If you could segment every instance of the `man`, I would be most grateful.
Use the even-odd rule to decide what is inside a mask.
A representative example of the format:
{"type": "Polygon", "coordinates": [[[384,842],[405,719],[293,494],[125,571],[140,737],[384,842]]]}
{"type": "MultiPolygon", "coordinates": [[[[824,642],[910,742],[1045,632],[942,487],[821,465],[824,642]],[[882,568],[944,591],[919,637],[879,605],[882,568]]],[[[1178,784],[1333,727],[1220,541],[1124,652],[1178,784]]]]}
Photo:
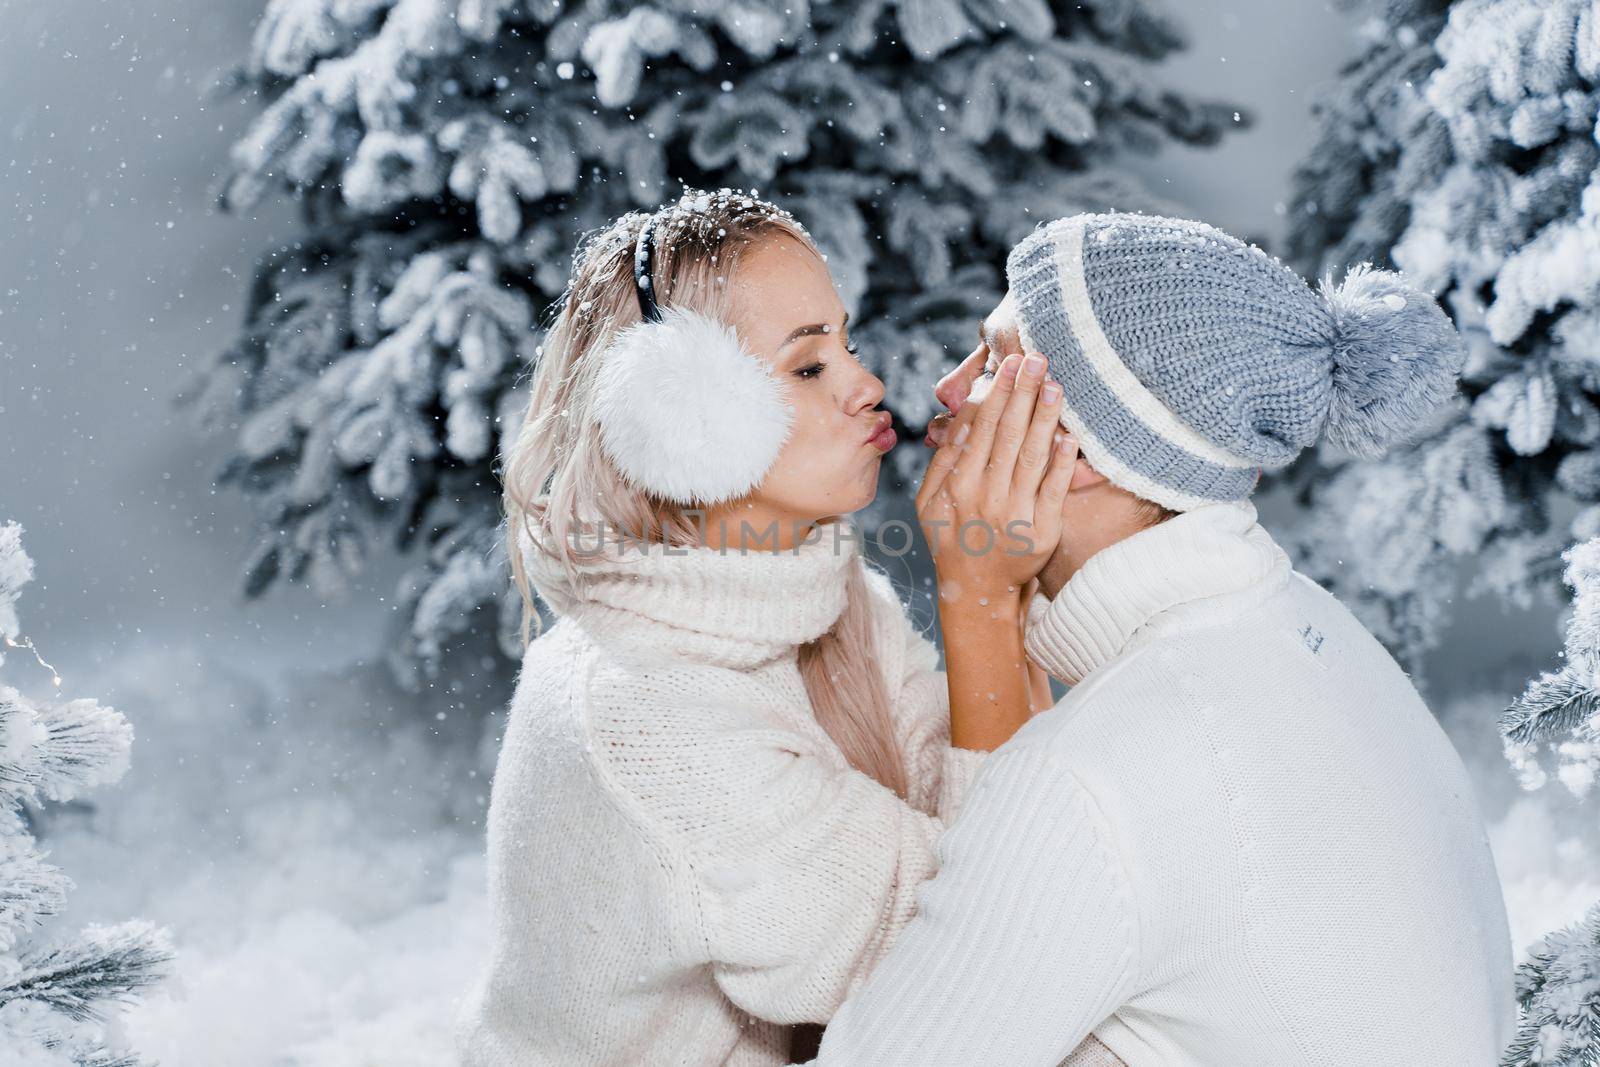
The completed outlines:
{"type": "Polygon", "coordinates": [[[1438,304],[1391,273],[1356,268],[1339,288],[1315,292],[1276,259],[1200,223],[1122,214],[1072,216],[1035,231],[1008,256],[1009,294],[984,323],[985,344],[939,388],[959,425],[978,365],[1018,351],[1040,351],[1065,395],[1060,414],[1085,463],[1067,498],[1063,537],[1028,608],[1027,654],[1071,689],[993,754],[940,847],[941,866],[899,942],[830,1022],[815,1063],[829,1067],[1052,1067],[1063,1060],[1151,1065],[1493,1065],[1515,1018],[1509,933],[1496,871],[1463,765],[1403,671],[1342,604],[1293,568],[1248,502],[1261,468],[1282,465],[1320,437],[1363,456],[1381,453],[1452,395],[1464,348],[1438,304]]]}

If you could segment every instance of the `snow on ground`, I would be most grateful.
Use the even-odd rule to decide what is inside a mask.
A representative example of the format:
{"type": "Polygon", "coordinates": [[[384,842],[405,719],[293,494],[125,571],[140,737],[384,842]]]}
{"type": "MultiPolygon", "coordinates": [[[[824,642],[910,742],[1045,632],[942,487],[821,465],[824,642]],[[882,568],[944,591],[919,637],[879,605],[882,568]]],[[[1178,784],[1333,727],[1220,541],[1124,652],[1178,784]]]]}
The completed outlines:
{"type": "MultiPolygon", "coordinates": [[[[155,648],[124,654],[94,678],[68,679],[67,695],[92,692],[122,710],[136,726],[132,769],[121,783],[97,795],[98,804],[47,813],[43,836],[52,858],[79,882],[63,920],[67,926],[139,915],[171,926],[180,955],[175,977],[130,1011],[125,1026],[136,1047],[170,1067],[433,1067],[453,1062],[448,1022],[487,947],[481,821],[487,783],[468,742],[420,716],[393,713],[398,696],[365,671],[269,685],[232,666],[209,662],[193,648],[155,648]]],[[[1441,718],[1473,772],[1505,886],[1518,958],[1531,939],[1576,917],[1600,895],[1600,857],[1592,845],[1595,815],[1557,789],[1523,794],[1501,758],[1493,724],[1501,702],[1487,697],[1450,703],[1441,718]]]]}
{"type": "Polygon", "coordinates": [[[1520,962],[1531,943],[1544,934],[1575,921],[1600,898],[1600,808],[1593,800],[1581,804],[1556,782],[1532,792],[1522,790],[1502,755],[1496,722],[1507,701],[1486,695],[1451,702],[1441,708],[1440,720],[1472,774],[1480,809],[1488,823],[1490,839],[1506,900],[1515,956],[1520,962]]]}
{"type": "Polygon", "coordinates": [[[171,926],[179,954],[174,977],[129,1011],[125,1027],[134,1047],[168,1067],[438,1067],[451,1062],[449,1024],[454,999],[470,978],[487,942],[479,823],[485,784],[467,744],[434,736],[436,724],[390,711],[403,698],[366,671],[273,687],[189,649],[150,648],[120,657],[95,678],[68,678],[64,690],[93,692],[125,714],[136,728],[131,769],[120,783],[93,796],[97,806],[48,813],[43,838],[51,858],[78,882],[61,925],[138,915],[171,926]]]}

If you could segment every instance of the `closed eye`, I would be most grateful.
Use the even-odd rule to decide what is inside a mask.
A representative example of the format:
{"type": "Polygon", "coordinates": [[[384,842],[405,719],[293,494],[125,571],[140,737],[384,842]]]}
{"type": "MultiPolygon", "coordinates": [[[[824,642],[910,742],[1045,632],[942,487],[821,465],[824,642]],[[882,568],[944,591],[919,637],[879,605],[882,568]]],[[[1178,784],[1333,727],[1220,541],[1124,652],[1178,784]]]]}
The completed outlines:
{"type": "MultiPolygon", "coordinates": [[[[796,376],[808,380],[818,377],[829,365],[824,361],[816,361],[795,371],[796,376]]],[[[859,353],[859,347],[855,342],[847,340],[844,344],[845,350],[853,356],[859,353]]]]}

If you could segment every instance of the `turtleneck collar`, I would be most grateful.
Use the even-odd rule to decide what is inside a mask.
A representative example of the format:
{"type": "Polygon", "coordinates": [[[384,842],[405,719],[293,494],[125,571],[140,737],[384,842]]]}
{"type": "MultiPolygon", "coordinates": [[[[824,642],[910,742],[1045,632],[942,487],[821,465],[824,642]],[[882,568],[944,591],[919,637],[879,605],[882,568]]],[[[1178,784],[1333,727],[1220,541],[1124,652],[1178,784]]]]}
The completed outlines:
{"type": "MultiPolygon", "coordinates": [[[[519,533],[530,581],[557,615],[572,617],[596,632],[656,653],[744,669],[781,656],[827,632],[845,609],[848,567],[860,551],[855,529],[842,519],[837,532],[827,524],[815,540],[788,550],[722,550],[700,546],[668,546],[656,541],[611,542],[605,558],[580,561],[576,584],[547,554],[532,549],[519,533]]],[[[576,546],[587,553],[597,548],[594,538],[578,538],[576,546]]]]}
{"type": "Polygon", "coordinates": [[[1153,621],[1218,608],[1236,609],[1265,598],[1287,583],[1291,569],[1289,557],[1257,521],[1256,508],[1247,500],[1206,505],[1187,511],[1114,543],[1091,556],[1052,600],[1038,593],[1029,604],[1023,644],[1029,659],[1071,686],[1121,653],[1140,630],[1153,621]]]}

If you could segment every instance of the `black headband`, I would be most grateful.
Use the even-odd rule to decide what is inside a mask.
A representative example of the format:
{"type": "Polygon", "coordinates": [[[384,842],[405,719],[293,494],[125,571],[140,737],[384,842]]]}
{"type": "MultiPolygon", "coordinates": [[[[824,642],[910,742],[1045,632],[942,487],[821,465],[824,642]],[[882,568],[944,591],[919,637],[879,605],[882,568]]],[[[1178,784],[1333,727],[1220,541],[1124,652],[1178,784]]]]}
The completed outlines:
{"type": "Polygon", "coordinates": [[[659,323],[662,319],[653,290],[652,269],[654,215],[642,227],[637,240],[634,258],[634,279],[642,320],[659,323]]]}

